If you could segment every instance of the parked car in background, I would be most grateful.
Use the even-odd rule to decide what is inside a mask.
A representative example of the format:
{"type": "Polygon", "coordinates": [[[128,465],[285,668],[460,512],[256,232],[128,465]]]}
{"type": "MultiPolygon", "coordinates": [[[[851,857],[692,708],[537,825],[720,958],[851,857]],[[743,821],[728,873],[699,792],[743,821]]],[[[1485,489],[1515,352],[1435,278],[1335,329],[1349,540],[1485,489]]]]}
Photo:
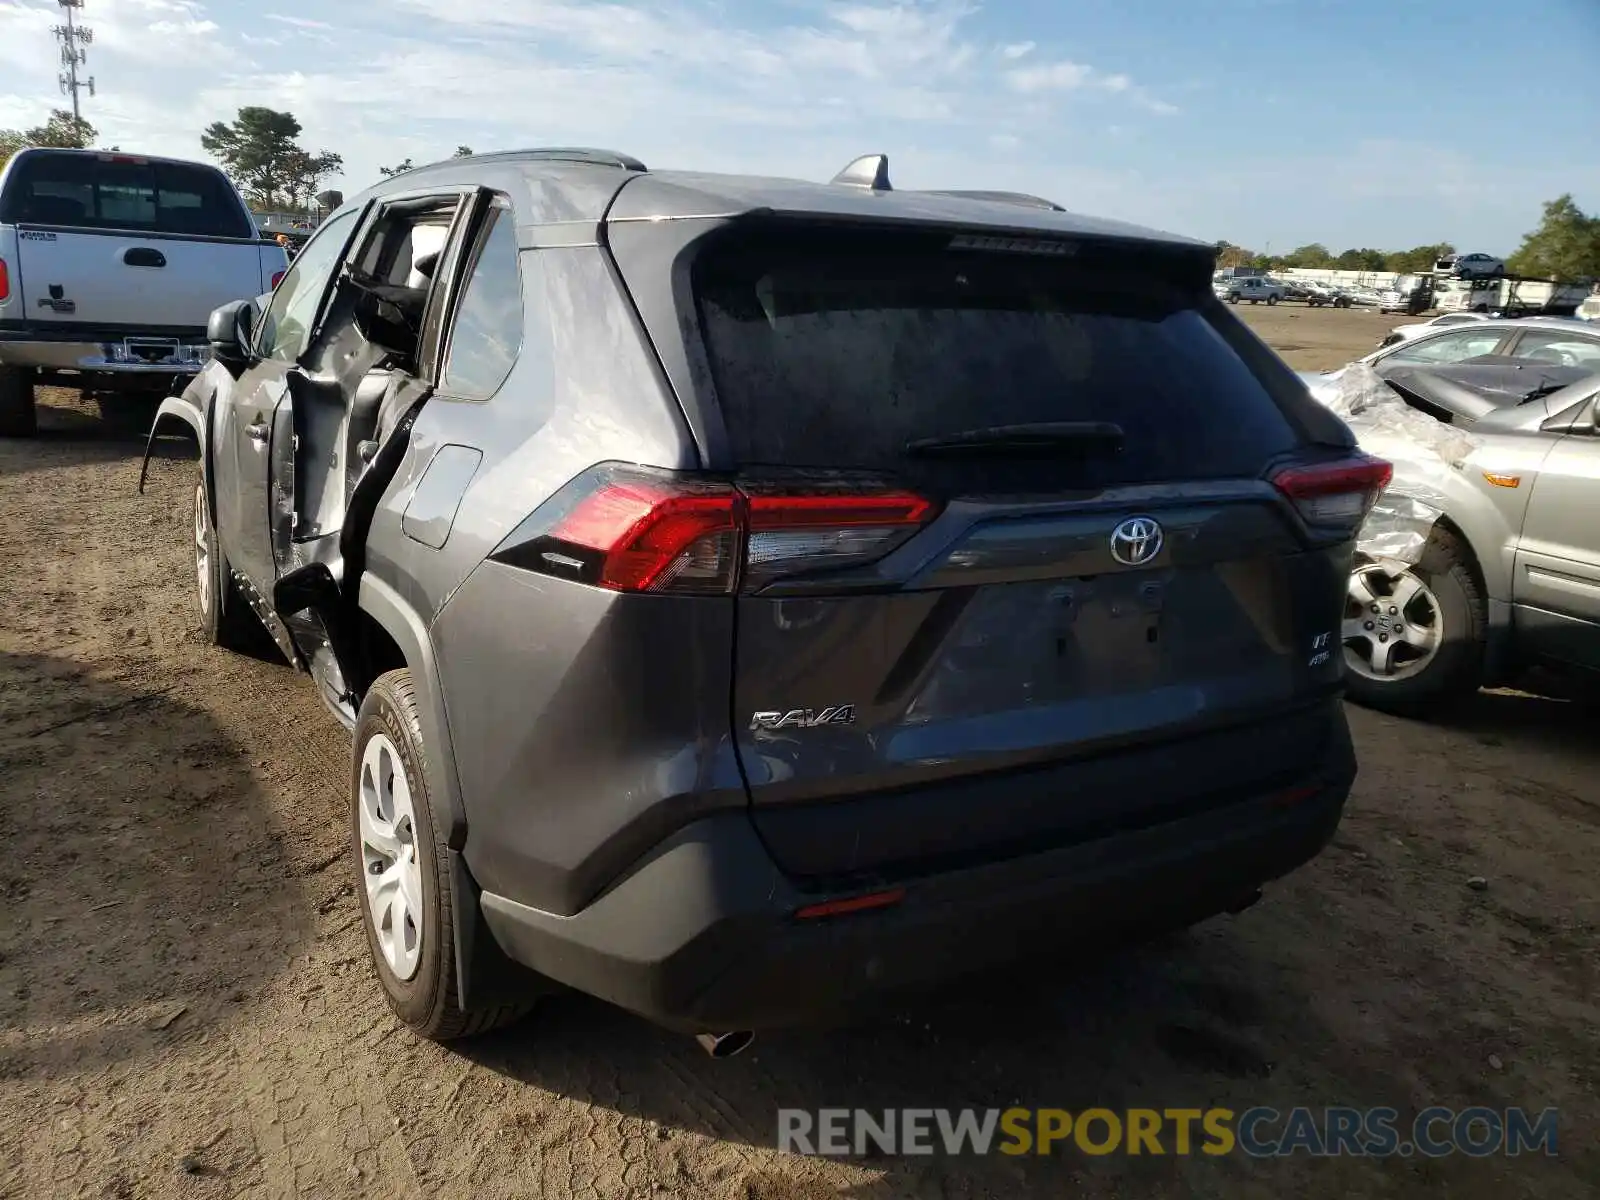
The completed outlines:
{"type": "Polygon", "coordinates": [[[1505,274],[1506,268],[1503,260],[1483,252],[1444,256],[1435,262],[1435,271],[1463,279],[1473,279],[1490,278],[1505,274]]]}
{"type": "Polygon", "coordinates": [[[1381,378],[1405,399],[1409,406],[1445,423],[1467,429],[1505,409],[1519,407],[1600,372],[1600,360],[1585,366],[1566,366],[1534,358],[1503,357],[1490,355],[1448,364],[1436,363],[1390,366],[1381,373],[1381,378]]]}
{"type": "Polygon", "coordinates": [[[1586,321],[1600,321],[1600,293],[1589,295],[1581,302],[1574,314],[1577,318],[1586,321]]]}
{"type": "Polygon", "coordinates": [[[171,391],[173,378],[194,375],[210,353],[205,324],[211,311],[228,298],[259,293],[275,285],[288,265],[283,249],[260,235],[250,211],[224,174],[207,164],[99,151],[28,148],[16,154],[0,174],[0,436],[30,436],[36,428],[34,386],[54,384],[81,389],[100,402],[109,415],[131,397],[159,397],[171,391]]]}
{"type": "Polygon", "coordinates": [[[1245,299],[1253,304],[1264,302],[1270,305],[1275,305],[1285,297],[1286,290],[1283,284],[1262,276],[1237,277],[1229,282],[1226,293],[1226,298],[1229,303],[1236,304],[1245,299]]]}
{"type": "MultiPolygon", "coordinates": [[[[1358,361],[1372,366],[1381,375],[1394,368],[1451,364],[1488,357],[1515,359],[1581,368],[1592,364],[1600,372],[1600,329],[1574,321],[1554,321],[1538,318],[1482,319],[1462,327],[1444,326],[1380,348],[1358,361]]],[[[1300,372],[1300,376],[1315,395],[1324,400],[1335,392],[1345,367],[1327,372],[1300,372]]]]}
{"type": "Polygon", "coordinates": [[[893,191],[883,158],[861,159],[830,184],[653,171],[613,152],[551,149],[450,160],[383,182],[330,216],[263,308],[238,300],[213,314],[214,362],[159,414],[199,438],[193,514],[200,623],[212,643],[237,644],[260,619],[354,737],[347,791],[351,875],[378,981],[398,1017],[423,1036],[448,1039],[511,1019],[552,982],[593,994],[732,1052],[756,1030],[856,1012],[867,1000],[1113,932],[1129,937],[1245,905],[1332,837],[1354,774],[1337,640],[1354,534],[1390,474],[1209,291],[1213,246],[1012,201],[893,191]]]}
{"type": "Polygon", "coordinates": [[[1442,314],[1424,321],[1397,326],[1380,342],[1380,346],[1388,346],[1426,334],[1435,330],[1489,319],[1488,315],[1471,312],[1459,312],[1442,314]]]}
{"type": "Polygon", "coordinates": [[[1349,308],[1353,304],[1349,290],[1333,283],[1312,282],[1305,285],[1305,302],[1311,307],[1329,306],[1339,308],[1349,308]]]}
{"type": "MultiPolygon", "coordinates": [[[[1425,541],[1415,564],[1359,551],[1352,571],[1342,634],[1351,698],[1368,706],[1411,715],[1426,715],[1484,685],[1505,684],[1530,664],[1550,666],[1589,674],[1600,670],[1600,485],[1600,431],[1596,411],[1600,374],[1590,374],[1564,387],[1536,390],[1519,400],[1496,394],[1469,429],[1474,445],[1456,468],[1410,474],[1417,449],[1398,428],[1377,426],[1360,433],[1363,448],[1393,457],[1398,465],[1387,497],[1408,495],[1419,484],[1426,501],[1412,514],[1425,541]]],[[[1461,368],[1421,368],[1406,383],[1436,395],[1420,377],[1430,374],[1464,376],[1461,368]]]]}

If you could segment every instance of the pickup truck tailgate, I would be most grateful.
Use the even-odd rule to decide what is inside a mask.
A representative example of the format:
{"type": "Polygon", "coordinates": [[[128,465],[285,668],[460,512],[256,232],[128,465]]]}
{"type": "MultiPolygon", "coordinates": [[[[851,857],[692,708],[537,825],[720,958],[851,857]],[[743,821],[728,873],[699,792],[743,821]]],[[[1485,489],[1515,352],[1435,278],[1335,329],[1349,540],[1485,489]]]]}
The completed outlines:
{"type": "Polygon", "coordinates": [[[150,328],[203,327],[211,310],[232,300],[261,293],[271,281],[263,278],[263,247],[259,242],[143,235],[121,231],[51,230],[20,226],[17,232],[18,276],[23,319],[43,323],[140,326],[150,328]]]}

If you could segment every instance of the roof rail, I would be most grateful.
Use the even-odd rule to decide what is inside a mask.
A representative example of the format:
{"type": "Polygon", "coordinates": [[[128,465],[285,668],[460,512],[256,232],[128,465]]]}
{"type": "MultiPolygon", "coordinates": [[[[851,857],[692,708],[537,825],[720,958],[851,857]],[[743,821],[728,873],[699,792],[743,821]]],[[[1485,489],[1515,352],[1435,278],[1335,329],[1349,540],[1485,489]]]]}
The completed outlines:
{"type": "Polygon", "coordinates": [[[528,159],[583,164],[616,168],[629,171],[648,172],[644,163],[624,153],[605,149],[582,147],[536,147],[516,150],[496,151],[470,156],[479,161],[528,159]]]}
{"type": "Polygon", "coordinates": [[[1027,194],[1001,191],[971,190],[934,190],[930,194],[999,203],[1003,203],[1062,212],[1066,211],[1061,205],[1047,199],[1027,194]]]}
{"type": "Polygon", "coordinates": [[[580,147],[556,147],[552,148],[537,148],[525,152],[528,156],[546,160],[563,161],[613,167],[629,171],[648,172],[645,164],[632,156],[612,150],[580,147]]]}
{"type": "Polygon", "coordinates": [[[872,154],[859,157],[851,162],[831,180],[831,184],[855,187],[873,191],[892,191],[889,177],[887,156],[883,154],[872,154]]]}

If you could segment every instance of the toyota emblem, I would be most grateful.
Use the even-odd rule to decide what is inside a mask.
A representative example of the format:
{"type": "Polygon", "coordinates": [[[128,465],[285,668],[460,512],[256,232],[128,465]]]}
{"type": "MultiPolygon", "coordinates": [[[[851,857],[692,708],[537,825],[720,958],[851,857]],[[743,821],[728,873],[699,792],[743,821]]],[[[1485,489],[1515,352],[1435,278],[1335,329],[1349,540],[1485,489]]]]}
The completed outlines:
{"type": "Polygon", "coordinates": [[[1111,534],[1110,545],[1112,556],[1118,562],[1126,566],[1134,567],[1146,565],[1158,557],[1163,545],[1163,530],[1153,518],[1141,516],[1127,519],[1120,523],[1111,534]]]}

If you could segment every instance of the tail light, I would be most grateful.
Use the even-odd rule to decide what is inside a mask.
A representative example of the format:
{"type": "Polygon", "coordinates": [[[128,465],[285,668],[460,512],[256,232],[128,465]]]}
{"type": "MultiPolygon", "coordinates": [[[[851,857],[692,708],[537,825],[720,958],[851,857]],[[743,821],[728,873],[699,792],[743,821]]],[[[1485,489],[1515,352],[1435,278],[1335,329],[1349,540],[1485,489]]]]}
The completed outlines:
{"type": "Polygon", "coordinates": [[[272,273],[269,290],[275,290],[286,274],[287,270],[282,270],[272,273]]]}
{"type": "Polygon", "coordinates": [[[1355,528],[1362,522],[1392,478],[1393,468],[1389,462],[1362,453],[1331,462],[1294,465],[1279,469],[1270,477],[1275,486],[1292,501],[1304,521],[1313,528],[1333,526],[1355,528]]]}
{"type": "Polygon", "coordinates": [[[747,497],[747,536],[744,583],[752,589],[784,577],[820,570],[862,565],[877,560],[904,541],[932,515],[933,505],[924,498],[908,492],[805,493],[794,491],[757,491],[747,497]]]}
{"type": "Polygon", "coordinates": [[[9,299],[10,291],[9,271],[6,261],[0,258],[0,303],[9,299]]]}
{"type": "Polygon", "coordinates": [[[883,489],[739,487],[727,482],[696,480],[632,468],[607,466],[593,469],[564,488],[537,513],[533,534],[495,552],[494,558],[516,566],[617,591],[686,594],[729,594],[742,584],[748,591],[799,574],[863,565],[879,559],[906,540],[929,519],[935,508],[928,500],[908,492],[883,489]]]}

